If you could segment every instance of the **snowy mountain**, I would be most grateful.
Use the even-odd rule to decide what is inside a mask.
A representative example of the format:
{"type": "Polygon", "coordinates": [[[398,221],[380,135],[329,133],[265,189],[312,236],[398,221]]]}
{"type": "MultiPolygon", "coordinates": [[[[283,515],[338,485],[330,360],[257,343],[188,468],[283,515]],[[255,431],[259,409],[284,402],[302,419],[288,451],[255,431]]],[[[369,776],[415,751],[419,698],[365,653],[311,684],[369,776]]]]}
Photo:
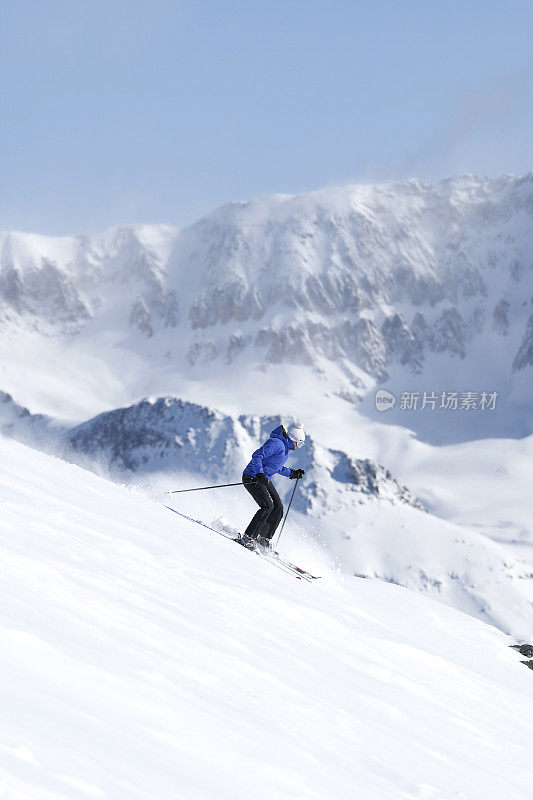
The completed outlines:
{"type": "Polygon", "coordinates": [[[47,333],[74,333],[80,331],[92,319],[105,316],[111,308],[124,311],[125,298],[130,302],[129,315],[133,324],[143,326],[141,309],[147,298],[153,314],[159,313],[163,322],[174,326],[176,322],[176,300],[173,294],[165,290],[162,263],[168,255],[176,230],[163,226],[125,226],[94,235],[54,238],[31,234],[9,233],[3,234],[1,250],[2,267],[0,283],[2,300],[2,314],[4,323],[28,325],[47,333]]]}
{"type": "Polygon", "coordinates": [[[62,442],[68,431],[68,426],[47,415],[39,414],[32,414],[29,409],[16,402],[10,394],[0,391],[0,434],[45,451],[56,450],[62,446],[62,442]]]}
{"type": "MultiPolygon", "coordinates": [[[[56,453],[65,459],[111,475],[117,480],[132,479],[135,475],[159,472],[200,475],[219,480],[231,480],[241,472],[251,453],[282,421],[280,417],[241,416],[236,420],[217,411],[171,397],[146,399],[127,408],[106,412],[84,423],[72,427],[44,415],[34,415],[6,393],[0,393],[0,433],[45,452],[56,453]]],[[[347,453],[324,448],[308,436],[305,450],[299,454],[298,462],[314,480],[308,480],[295,500],[294,507],[305,512],[317,507],[318,485],[324,485],[325,474],[340,486],[355,490],[359,503],[371,496],[397,503],[404,503],[423,510],[421,503],[382,466],[371,461],[350,458],[347,453]]]]}
{"type": "MultiPolygon", "coordinates": [[[[152,798],[323,797],[406,798],[526,799],[530,792],[530,675],[508,644],[533,642],[533,174],[488,181],[465,176],[433,185],[416,182],[323,190],[300,196],[277,196],[225,206],[186,230],[134,224],[92,234],[58,238],[22,233],[0,234],[0,608],[2,719],[0,723],[0,793],[21,800],[71,800],[75,797],[152,798]],[[281,554],[323,576],[311,586],[163,507],[167,505],[226,534],[243,530],[256,507],[241,486],[173,495],[170,490],[238,480],[252,452],[276,425],[298,420],[306,425],[306,447],[291,454],[289,465],[305,468],[280,545],[281,554]]],[[[277,486],[285,500],[295,483],[279,478],[277,486]]]]}
{"type": "MultiPolygon", "coordinates": [[[[89,456],[124,478],[124,473],[183,472],[204,475],[213,480],[232,480],[241,473],[251,454],[282,422],[288,425],[292,421],[278,417],[241,416],[236,420],[215,410],[185,402],[177,398],[150,398],[127,408],[104,413],[76,427],[67,434],[66,443],[73,452],[68,457],[89,456]]],[[[305,468],[308,478],[295,499],[294,507],[303,511],[310,511],[324,505],[320,490],[329,479],[339,486],[355,489],[359,499],[372,496],[409,504],[417,508],[423,508],[406,488],[399,485],[385,468],[368,460],[353,459],[346,453],[325,448],[308,435],[305,448],[295,456],[300,466],[305,468]]]]}
{"type": "MultiPolygon", "coordinates": [[[[251,451],[278,421],[298,418],[305,422],[309,443],[299,456],[307,474],[293,505],[310,537],[325,546],[346,572],[393,581],[431,595],[527,639],[533,598],[531,463],[533,432],[531,336],[533,305],[533,176],[484,181],[468,176],[430,185],[417,182],[329,189],[298,196],[277,196],[225,206],[184,231],[165,226],[125,226],[94,234],[57,238],[18,233],[2,234],[0,254],[0,327],[2,339],[0,424],[3,434],[127,482],[141,483],[150,494],[176,480],[238,480],[251,451]],[[415,393],[497,393],[496,408],[401,408],[400,395],[408,389],[415,393]],[[385,413],[375,407],[377,385],[394,394],[398,402],[385,413]],[[517,592],[502,612],[498,593],[517,592]],[[416,510],[417,497],[430,514],[416,510]]],[[[242,527],[249,512],[219,496],[211,516],[226,515],[231,526],[242,527]]]]}
{"type": "MultiPolygon", "coordinates": [[[[40,334],[39,348],[51,364],[58,356],[42,340],[42,335],[58,337],[78,356],[98,358],[127,391],[127,403],[151,393],[185,395],[178,383],[235,378],[244,393],[254,390],[256,370],[278,369],[278,365],[301,365],[314,374],[313,390],[324,395],[324,387],[358,404],[378,381],[397,393],[407,390],[497,392],[500,404],[493,414],[451,416],[438,407],[430,422],[433,431],[446,421],[445,441],[473,435],[524,435],[533,431],[529,391],[533,360],[533,173],[522,177],[482,180],[467,176],[432,185],[413,180],[401,183],[323,190],[300,196],[278,196],[225,206],[184,231],[160,226],[127,226],[89,235],[55,238],[18,233],[3,233],[0,249],[0,322],[5,338],[27,343],[40,334]]],[[[386,419],[429,433],[427,415],[401,415],[398,405],[386,419]]],[[[8,369],[6,391],[19,397],[17,381],[8,369]]],[[[364,414],[376,413],[367,402],[364,414]]]]}
{"type": "MultiPolygon", "coordinates": [[[[284,535],[284,543],[297,559],[299,552],[298,538],[304,531],[306,538],[328,554],[345,574],[400,584],[470,614],[524,640],[532,634],[533,604],[533,575],[530,567],[500,543],[491,542],[479,533],[427,513],[421,503],[381,465],[369,459],[356,459],[351,453],[330,448],[310,435],[304,448],[290,458],[307,472],[293,500],[292,515],[297,515],[297,536],[291,523],[284,535]]],[[[197,500],[189,494],[161,497],[165,490],[238,480],[250,454],[280,422],[279,418],[240,415],[236,420],[215,410],[170,397],[150,398],[132,406],[103,414],[71,428],[20,409],[13,401],[4,401],[4,423],[0,412],[0,429],[4,434],[118,481],[140,487],[152,497],[194,514],[197,500]]],[[[248,495],[239,489],[231,488],[202,499],[201,520],[224,530],[243,531],[253,510],[248,495]]],[[[287,500],[295,484],[281,478],[276,482],[281,496],[287,500]]]]}
{"type": "MultiPolygon", "coordinates": [[[[525,800],[531,795],[532,673],[520,663],[526,658],[508,646],[514,642],[495,628],[393,584],[339,576],[324,557],[300,538],[304,564],[320,570],[321,581],[305,584],[213,533],[183,520],[139,494],[5,438],[0,438],[0,643],[0,794],[14,800],[68,800],[96,797],[128,800],[270,798],[351,799],[356,794],[368,800],[419,798],[485,800],[525,800]]],[[[196,498],[195,514],[205,513],[204,500],[196,498]]]]}

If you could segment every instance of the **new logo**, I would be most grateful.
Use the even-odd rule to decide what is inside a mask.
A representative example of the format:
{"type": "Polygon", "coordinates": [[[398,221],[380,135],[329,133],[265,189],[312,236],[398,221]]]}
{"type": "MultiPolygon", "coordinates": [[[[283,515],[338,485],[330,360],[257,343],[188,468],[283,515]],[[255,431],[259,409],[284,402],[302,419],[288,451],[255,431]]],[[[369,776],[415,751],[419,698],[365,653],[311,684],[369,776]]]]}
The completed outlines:
{"type": "Polygon", "coordinates": [[[396,400],[395,395],[383,389],[381,389],[376,392],[375,399],[375,403],[377,411],[386,411],[393,408],[395,404],[396,400]]]}

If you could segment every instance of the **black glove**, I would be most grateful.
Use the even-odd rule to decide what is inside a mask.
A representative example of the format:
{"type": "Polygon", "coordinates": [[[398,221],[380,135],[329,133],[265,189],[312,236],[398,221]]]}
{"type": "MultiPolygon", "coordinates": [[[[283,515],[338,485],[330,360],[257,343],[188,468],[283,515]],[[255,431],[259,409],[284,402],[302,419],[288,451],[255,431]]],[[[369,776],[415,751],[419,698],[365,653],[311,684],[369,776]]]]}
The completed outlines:
{"type": "Polygon", "coordinates": [[[258,482],[264,485],[268,485],[269,480],[268,479],[264,473],[257,473],[255,477],[258,482]]]}
{"type": "Polygon", "coordinates": [[[290,479],[301,479],[305,473],[305,471],[301,468],[295,470],[291,469],[290,474],[290,479]]]}

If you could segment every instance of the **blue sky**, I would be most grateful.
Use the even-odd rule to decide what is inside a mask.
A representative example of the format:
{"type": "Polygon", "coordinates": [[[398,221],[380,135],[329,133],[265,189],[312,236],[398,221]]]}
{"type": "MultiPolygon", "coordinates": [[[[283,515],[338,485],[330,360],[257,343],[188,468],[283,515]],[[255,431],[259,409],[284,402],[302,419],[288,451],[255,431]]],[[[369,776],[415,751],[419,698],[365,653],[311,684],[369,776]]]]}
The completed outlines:
{"type": "Polygon", "coordinates": [[[1,228],[57,234],[87,231],[125,222],[163,222],[187,225],[222,203],[277,192],[300,192],[331,185],[417,176],[429,180],[466,172],[492,176],[533,170],[533,2],[378,0],[363,2],[316,1],[166,0],[19,0],[3,4],[0,40],[1,107],[0,154],[1,228]]]}

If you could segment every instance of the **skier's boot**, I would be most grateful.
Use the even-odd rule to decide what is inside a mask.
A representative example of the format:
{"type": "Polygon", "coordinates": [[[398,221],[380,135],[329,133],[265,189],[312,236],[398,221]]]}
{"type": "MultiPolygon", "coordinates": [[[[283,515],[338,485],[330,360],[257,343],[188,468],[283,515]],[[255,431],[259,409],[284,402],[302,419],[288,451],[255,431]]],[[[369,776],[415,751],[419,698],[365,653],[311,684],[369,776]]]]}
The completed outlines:
{"type": "Polygon", "coordinates": [[[240,538],[236,540],[239,544],[251,550],[255,549],[257,543],[255,539],[251,537],[246,534],[242,534],[240,538]]]}
{"type": "Polygon", "coordinates": [[[260,535],[257,539],[257,543],[260,548],[265,551],[269,552],[273,552],[271,539],[260,535]]]}

